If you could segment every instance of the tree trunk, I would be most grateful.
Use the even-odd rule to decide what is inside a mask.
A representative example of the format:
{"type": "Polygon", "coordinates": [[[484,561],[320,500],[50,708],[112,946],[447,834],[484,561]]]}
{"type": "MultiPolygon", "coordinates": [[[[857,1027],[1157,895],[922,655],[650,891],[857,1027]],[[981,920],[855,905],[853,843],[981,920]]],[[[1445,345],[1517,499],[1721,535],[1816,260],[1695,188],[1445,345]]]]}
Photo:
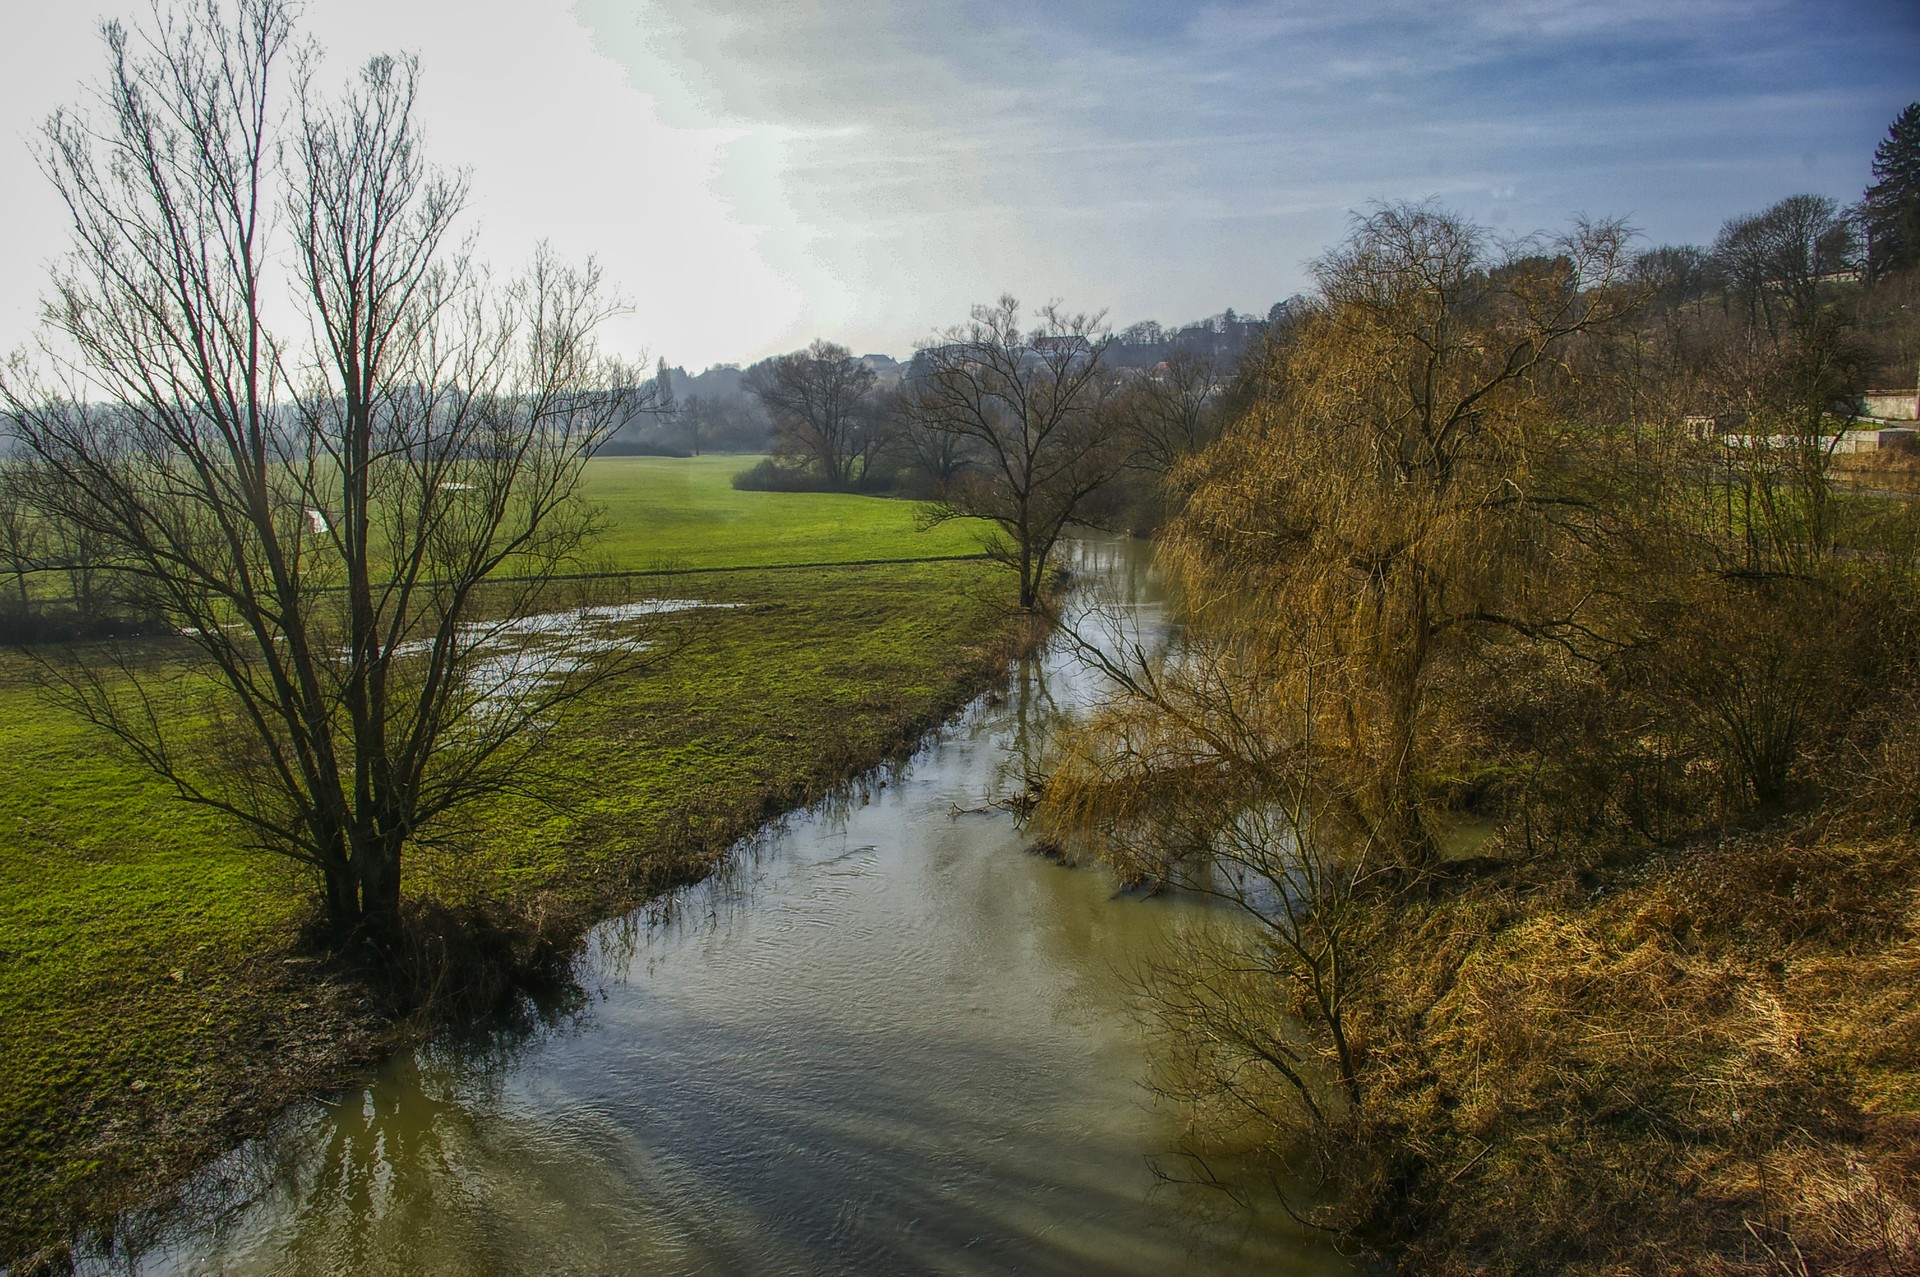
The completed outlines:
{"type": "Polygon", "coordinates": [[[362,940],[376,950],[390,955],[397,949],[401,930],[401,840],[391,836],[374,835],[365,845],[356,868],[359,882],[359,929],[362,940]]]}
{"type": "Polygon", "coordinates": [[[1419,566],[1412,564],[1408,622],[1381,672],[1388,685],[1385,689],[1387,714],[1377,790],[1379,798],[1379,835],[1386,851],[1404,868],[1430,867],[1437,858],[1438,846],[1423,820],[1414,765],[1419,754],[1418,731],[1427,660],[1430,654],[1431,624],[1425,589],[1418,579],[1419,566]]]}
{"type": "Polygon", "coordinates": [[[323,883],[328,929],[335,947],[344,947],[358,930],[360,918],[359,898],[350,865],[328,865],[323,872],[323,883]]]}

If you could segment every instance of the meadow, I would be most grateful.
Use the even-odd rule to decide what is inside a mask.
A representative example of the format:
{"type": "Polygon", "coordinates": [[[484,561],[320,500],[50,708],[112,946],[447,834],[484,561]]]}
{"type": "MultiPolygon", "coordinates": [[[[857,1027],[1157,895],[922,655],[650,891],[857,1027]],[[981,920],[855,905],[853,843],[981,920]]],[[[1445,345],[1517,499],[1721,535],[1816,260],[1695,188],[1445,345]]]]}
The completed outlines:
{"type": "MultiPolygon", "coordinates": [[[[1029,633],[996,570],[975,558],[906,562],[973,551],[966,527],[916,532],[912,505],[874,498],[736,492],[726,483],[740,458],[604,459],[590,466],[588,494],[608,512],[601,567],[672,572],[644,590],[730,607],[676,615],[658,637],[673,657],[594,691],[542,752],[551,774],[568,782],[537,798],[499,799],[412,860],[410,891],[453,905],[509,906],[589,921],[700,876],[757,824],[904,750],[996,676],[1029,633]]],[[[291,1098],[336,1086],[414,1026],[394,1026],[351,978],[300,948],[312,887],[284,861],[245,849],[216,817],[182,803],[90,728],[47,701],[19,653],[0,653],[0,1060],[0,1264],[59,1244],[75,1225],[136,1201],[265,1122],[291,1098]]]]}
{"type": "Polygon", "coordinates": [[[767,493],[734,490],[729,480],[754,458],[705,456],[693,458],[613,457],[596,459],[588,469],[585,495],[607,512],[608,528],[595,548],[607,567],[658,570],[853,562],[971,554],[979,551],[976,531],[966,523],[951,523],[916,532],[914,504],[845,494],[815,493],[799,501],[769,501],[767,493]]]}

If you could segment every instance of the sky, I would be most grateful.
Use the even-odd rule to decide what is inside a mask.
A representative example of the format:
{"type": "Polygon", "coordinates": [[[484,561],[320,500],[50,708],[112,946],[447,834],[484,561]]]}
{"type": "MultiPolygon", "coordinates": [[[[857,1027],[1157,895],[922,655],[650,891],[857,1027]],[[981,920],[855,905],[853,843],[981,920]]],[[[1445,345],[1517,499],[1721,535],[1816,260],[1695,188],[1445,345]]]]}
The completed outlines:
{"type": "MultiPolygon", "coordinates": [[[[1257,312],[1308,285],[1308,267],[1371,201],[1433,198],[1502,234],[1562,229],[1577,215],[1626,217],[1648,243],[1709,242],[1721,222],[1804,190],[1854,201],[1891,118],[1920,95],[1920,0],[1252,0],[1222,4],[1065,0],[308,0],[300,25],[328,51],[322,75],[340,81],[377,52],[417,52],[425,74],[419,113],[435,160],[471,171],[470,220],[483,256],[503,268],[525,261],[542,239],[567,258],[596,257],[630,303],[604,334],[616,348],[696,370],[798,347],[817,337],[898,356],[1002,293],[1130,321],[1186,322],[1228,308],[1257,312]]],[[[0,352],[31,337],[48,263],[65,249],[63,211],[33,158],[39,123],[103,72],[100,20],[146,16],[147,0],[0,0],[0,352]]]]}

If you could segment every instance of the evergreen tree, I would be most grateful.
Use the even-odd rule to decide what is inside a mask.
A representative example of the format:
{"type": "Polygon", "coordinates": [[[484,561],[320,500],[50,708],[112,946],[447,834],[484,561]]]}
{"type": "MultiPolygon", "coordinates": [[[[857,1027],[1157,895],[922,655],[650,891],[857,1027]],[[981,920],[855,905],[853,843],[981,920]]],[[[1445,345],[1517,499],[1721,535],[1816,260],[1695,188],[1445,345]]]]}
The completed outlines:
{"type": "Polygon", "coordinates": [[[1864,218],[1869,244],[1869,269],[1875,279],[1920,263],[1920,102],[1910,104],[1892,123],[1887,137],[1877,145],[1871,170],[1876,182],[1865,191],[1864,218]]]}
{"type": "Polygon", "coordinates": [[[670,371],[662,356],[657,362],[654,382],[655,410],[665,415],[670,415],[676,411],[670,371]]]}

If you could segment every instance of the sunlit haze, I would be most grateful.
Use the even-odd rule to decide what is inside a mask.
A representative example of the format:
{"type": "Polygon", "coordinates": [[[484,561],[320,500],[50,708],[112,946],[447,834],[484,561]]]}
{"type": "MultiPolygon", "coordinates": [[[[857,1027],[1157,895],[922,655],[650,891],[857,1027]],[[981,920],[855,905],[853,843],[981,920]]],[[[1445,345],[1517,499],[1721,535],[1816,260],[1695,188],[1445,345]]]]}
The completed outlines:
{"type": "MultiPolygon", "coordinates": [[[[633,304],[611,336],[692,370],[796,347],[817,336],[896,355],[1001,291],[1107,313],[1112,321],[1191,319],[1229,307],[1259,311],[1305,285],[1305,267],[1369,200],[1434,197],[1503,232],[1562,226],[1575,213],[1626,216],[1650,242],[1707,242],[1722,221],[1802,190],[1857,200],[1875,142],[1920,87],[1920,10],[1906,2],[1792,3],[1781,0],[1515,0],[1461,7],[1414,3],[1179,5],[1072,0],[1050,5],[706,0],[314,0],[303,20],[337,78],[377,51],[417,51],[426,70],[422,118],[436,159],[471,169],[482,253],[502,266],[523,260],[541,238],[569,257],[597,256],[633,304]]],[[[116,0],[11,4],[4,21],[10,66],[0,81],[0,349],[28,338],[47,263],[63,246],[62,210],[31,155],[39,122],[103,70],[98,21],[144,11],[116,0]]]]}

